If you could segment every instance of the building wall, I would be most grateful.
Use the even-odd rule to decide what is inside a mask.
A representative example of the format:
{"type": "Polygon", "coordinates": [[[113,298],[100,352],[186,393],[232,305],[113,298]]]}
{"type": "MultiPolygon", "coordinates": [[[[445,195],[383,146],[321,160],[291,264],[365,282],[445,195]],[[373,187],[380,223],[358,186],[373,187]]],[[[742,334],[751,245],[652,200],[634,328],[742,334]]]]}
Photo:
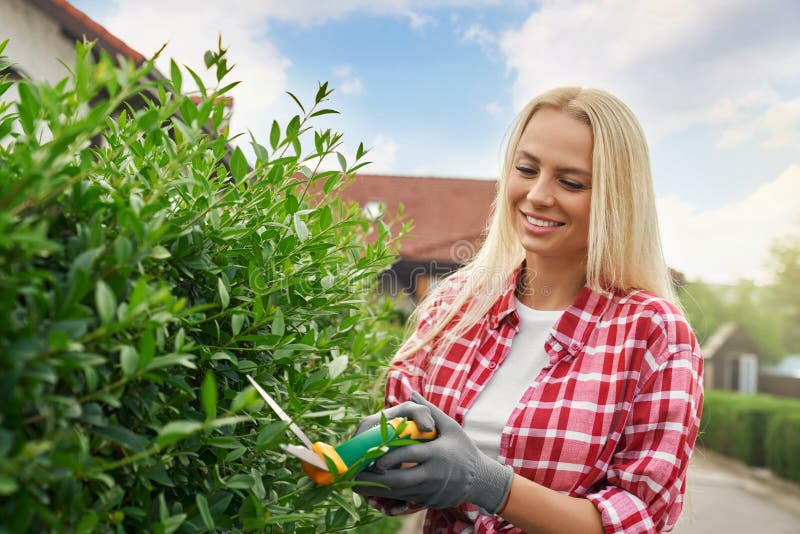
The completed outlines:
{"type": "Polygon", "coordinates": [[[74,41],[63,34],[58,24],[39,9],[24,0],[0,0],[0,41],[8,38],[9,42],[4,53],[20,72],[36,80],[45,80],[51,83],[55,83],[69,75],[64,67],[59,60],[70,66],[74,61],[74,41]]]}
{"type": "Polygon", "coordinates": [[[788,376],[761,374],[759,377],[759,393],[788,397],[800,398],[800,378],[788,376]]]}

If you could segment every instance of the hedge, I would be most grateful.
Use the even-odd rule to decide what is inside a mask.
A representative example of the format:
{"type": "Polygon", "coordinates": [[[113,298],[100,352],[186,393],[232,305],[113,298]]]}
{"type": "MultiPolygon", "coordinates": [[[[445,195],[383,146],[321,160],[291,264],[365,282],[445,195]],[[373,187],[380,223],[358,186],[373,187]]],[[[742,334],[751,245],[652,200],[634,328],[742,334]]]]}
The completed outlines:
{"type": "Polygon", "coordinates": [[[379,402],[369,391],[395,340],[382,326],[394,312],[394,303],[374,293],[378,275],[395,261],[398,237],[390,235],[391,220],[369,221],[357,205],[342,203],[338,194],[364,162],[362,145],[351,162],[341,151],[342,134],[312,127],[314,117],[336,113],[326,106],[332,91],[322,83],[308,109],[292,95],[300,110],[285,126],[273,122],[249,138],[255,158],[251,166],[224,125],[229,67],[224,49],[206,52],[205,62],[218,84],[207,88],[197,74],[172,62],[168,79],[153,72],[153,58],[139,67],[95,53],[91,44],[78,44],[70,75],[55,85],[27,80],[0,79],[0,95],[15,87],[18,98],[0,108],[0,531],[204,532],[213,531],[320,532],[355,528],[378,517],[343,481],[316,489],[278,445],[293,439],[244,379],[251,373],[315,439],[336,444],[379,402]],[[195,100],[183,94],[183,77],[191,76],[199,87],[195,100]],[[320,171],[321,160],[337,161],[341,170],[320,171]]]}
{"type": "Polygon", "coordinates": [[[760,394],[753,395],[719,390],[706,390],[698,444],[738,459],[751,466],[767,467],[780,476],[800,482],[800,471],[797,460],[800,447],[800,400],[760,394]]]}

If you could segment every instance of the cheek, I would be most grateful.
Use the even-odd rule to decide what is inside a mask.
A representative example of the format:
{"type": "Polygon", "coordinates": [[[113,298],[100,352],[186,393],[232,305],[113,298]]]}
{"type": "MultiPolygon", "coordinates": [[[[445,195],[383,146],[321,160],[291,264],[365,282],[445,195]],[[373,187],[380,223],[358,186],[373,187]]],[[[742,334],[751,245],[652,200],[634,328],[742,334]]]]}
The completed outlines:
{"type": "Polygon", "coordinates": [[[521,194],[519,185],[514,182],[514,180],[508,180],[510,181],[506,184],[505,199],[507,206],[513,211],[516,203],[518,203],[521,194]]]}

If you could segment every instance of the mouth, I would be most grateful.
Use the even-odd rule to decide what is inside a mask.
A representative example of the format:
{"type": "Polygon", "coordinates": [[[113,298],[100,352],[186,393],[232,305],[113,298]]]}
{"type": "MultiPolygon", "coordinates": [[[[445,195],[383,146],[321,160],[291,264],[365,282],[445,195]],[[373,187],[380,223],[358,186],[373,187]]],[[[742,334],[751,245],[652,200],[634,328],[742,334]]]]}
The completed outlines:
{"type": "Polygon", "coordinates": [[[565,223],[555,221],[540,219],[523,213],[523,215],[529,223],[535,226],[540,227],[556,227],[565,225],[565,223]]]}

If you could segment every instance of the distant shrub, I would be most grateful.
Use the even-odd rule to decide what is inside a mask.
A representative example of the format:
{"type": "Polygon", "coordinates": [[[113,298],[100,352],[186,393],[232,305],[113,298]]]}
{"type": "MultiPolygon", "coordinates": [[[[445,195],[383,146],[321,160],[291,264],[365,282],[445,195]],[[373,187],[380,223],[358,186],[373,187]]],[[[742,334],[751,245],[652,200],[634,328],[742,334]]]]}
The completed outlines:
{"type": "Polygon", "coordinates": [[[317,439],[336,444],[375,403],[368,392],[394,340],[379,326],[392,312],[392,302],[372,296],[378,274],[393,263],[397,241],[389,233],[389,221],[368,221],[357,205],[345,205],[337,195],[362,163],[362,146],[351,163],[339,152],[342,134],[310,128],[309,119],[335,111],[322,108],[332,92],[322,83],[310,108],[293,117],[285,127],[272,123],[268,141],[251,140],[256,159],[252,169],[224,127],[224,79],[229,70],[224,49],[205,53],[206,66],[216,72],[220,88],[206,89],[195,73],[172,64],[169,80],[153,75],[153,60],[140,67],[116,64],[103,53],[96,60],[91,45],[79,45],[71,77],[53,86],[31,81],[0,81],[0,95],[15,85],[19,99],[0,108],[0,531],[111,531],[198,532],[219,529],[282,532],[314,532],[348,528],[374,520],[375,514],[343,484],[313,489],[294,459],[287,459],[277,445],[289,439],[286,430],[243,379],[250,373],[317,439]],[[198,101],[182,95],[182,78],[187,72],[200,86],[198,101]],[[342,171],[320,172],[318,162],[329,155],[338,158],[342,171]],[[313,148],[305,154],[300,141],[313,139],[313,148]]]}
{"type": "Polygon", "coordinates": [[[800,441],[796,441],[800,428],[796,429],[793,435],[791,428],[800,416],[800,400],[759,394],[754,395],[718,390],[706,390],[703,411],[699,443],[706,447],[736,458],[751,466],[767,466],[774,470],[776,474],[789,478],[795,475],[774,468],[785,461],[784,450],[800,451],[800,441]],[[779,443],[773,436],[784,436],[779,443]],[[784,422],[778,424],[778,419],[784,422]]]}
{"type": "Polygon", "coordinates": [[[800,483],[800,413],[796,410],[791,413],[776,414],[768,423],[766,437],[768,445],[766,449],[766,465],[774,472],[785,478],[800,483]]]}

